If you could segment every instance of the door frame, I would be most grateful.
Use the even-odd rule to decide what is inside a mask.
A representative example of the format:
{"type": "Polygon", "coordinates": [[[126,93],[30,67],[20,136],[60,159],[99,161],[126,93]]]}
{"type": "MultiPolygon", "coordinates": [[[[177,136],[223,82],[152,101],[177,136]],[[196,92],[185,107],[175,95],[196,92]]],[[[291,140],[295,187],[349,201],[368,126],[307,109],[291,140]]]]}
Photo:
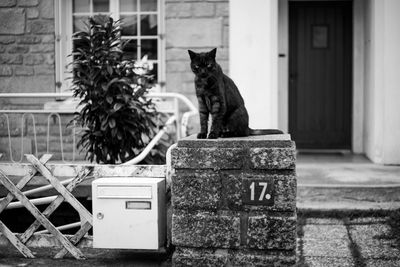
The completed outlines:
{"type": "Polygon", "coordinates": [[[353,153],[364,153],[364,62],[364,16],[365,0],[279,0],[278,3],[278,80],[278,116],[279,128],[288,133],[289,125],[289,36],[289,2],[300,1],[349,1],[353,2],[353,45],[352,60],[353,64],[352,71],[352,111],[351,147],[353,153]]]}

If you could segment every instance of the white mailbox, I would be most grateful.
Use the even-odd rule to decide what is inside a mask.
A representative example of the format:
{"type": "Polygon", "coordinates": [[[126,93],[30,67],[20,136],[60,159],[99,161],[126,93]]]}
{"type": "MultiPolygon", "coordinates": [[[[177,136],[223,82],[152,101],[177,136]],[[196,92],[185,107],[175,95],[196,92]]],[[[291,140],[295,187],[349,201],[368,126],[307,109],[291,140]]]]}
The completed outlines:
{"type": "Polygon", "coordinates": [[[93,247],[98,248],[111,248],[124,249],[157,250],[163,246],[165,241],[166,228],[165,205],[165,179],[157,178],[107,177],[96,179],[92,184],[93,226],[93,247]]]}

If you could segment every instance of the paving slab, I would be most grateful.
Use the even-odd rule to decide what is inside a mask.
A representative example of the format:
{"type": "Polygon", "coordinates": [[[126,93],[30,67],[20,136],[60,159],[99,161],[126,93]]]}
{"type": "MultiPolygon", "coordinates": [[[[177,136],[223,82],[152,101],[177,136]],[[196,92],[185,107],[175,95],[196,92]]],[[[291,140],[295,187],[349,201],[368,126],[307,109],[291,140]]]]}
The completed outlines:
{"type": "Polygon", "coordinates": [[[352,258],[330,257],[305,257],[303,266],[314,267],[328,267],[326,266],[333,267],[352,267],[355,265],[353,260],[352,258]]]}
{"type": "Polygon", "coordinates": [[[352,256],[351,252],[349,248],[350,241],[348,235],[346,227],[342,225],[306,225],[303,227],[304,235],[302,239],[303,244],[303,257],[340,257],[351,258],[352,256]]]}
{"type": "Polygon", "coordinates": [[[400,259],[400,252],[396,245],[395,239],[394,238],[390,231],[390,227],[386,224],[371,224],[369,225],[350,225],[350,234],[352,238],[353,242],[355,242],[359,248],[362,258],[367,259],[400,259]]]}
{"type": "Polygon", "coordinates": [[[306,220],[306,224],[309,225],[309,224],[324,225],[342,225],[344,224],[343,220],[331,218],[307,218],[306,220]]]}
{"type": "Polygon", "coordinates": [[[346,221],[347,224],[383,224],[387,222],[388,221],[388,217],[361,217],[357,218],[353,218],[346,221]]]}
{"type": "Polygon", "coordinates": [[[398,259],[389,259],[385,260],[379,259],[370,259],[365,261],[365,266],[368,267],[396,267],[400,266],[400,260],[398,259]]]}

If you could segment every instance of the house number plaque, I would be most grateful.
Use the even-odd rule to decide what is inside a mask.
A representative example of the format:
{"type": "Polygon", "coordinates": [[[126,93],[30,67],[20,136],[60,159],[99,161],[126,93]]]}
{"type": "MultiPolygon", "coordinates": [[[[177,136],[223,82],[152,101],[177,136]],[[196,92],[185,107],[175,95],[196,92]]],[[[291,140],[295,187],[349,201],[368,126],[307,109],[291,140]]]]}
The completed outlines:
{"type": "Polygon", "coordinates": [[[275,191],[274,193],[273,178],[265,179],[253,179],[249,178],[247,179],[243,179],[242,188],[242,200],[243,204],[248,205],[274,206],[274,199],[275,191]]]}

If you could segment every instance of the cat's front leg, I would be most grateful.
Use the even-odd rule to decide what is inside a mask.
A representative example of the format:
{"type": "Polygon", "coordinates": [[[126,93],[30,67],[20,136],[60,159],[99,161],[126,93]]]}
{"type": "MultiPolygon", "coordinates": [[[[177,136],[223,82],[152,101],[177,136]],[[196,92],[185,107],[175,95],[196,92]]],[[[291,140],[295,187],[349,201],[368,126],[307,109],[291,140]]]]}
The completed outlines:
{"type": "Polygon", "coordinates": [[[220,134],[222,127],[222,119],[223,115],[222,108],[223,108],[218,98],[214,97],[212,100],[212,107],[211,111],[212,121],[210,132],[208,136],[208,139],[217,139],[220,135],[220,134]]]}
{"type": "Polygon", "coordinates": [[[197,138],[199,139],[203,139],[207,138],[208,126],[208,121],[209,113],[206,105],[203,100],[203,99],[198,97],[199,107],[200,126],[200,133],[197,134],[197,138]]]}

